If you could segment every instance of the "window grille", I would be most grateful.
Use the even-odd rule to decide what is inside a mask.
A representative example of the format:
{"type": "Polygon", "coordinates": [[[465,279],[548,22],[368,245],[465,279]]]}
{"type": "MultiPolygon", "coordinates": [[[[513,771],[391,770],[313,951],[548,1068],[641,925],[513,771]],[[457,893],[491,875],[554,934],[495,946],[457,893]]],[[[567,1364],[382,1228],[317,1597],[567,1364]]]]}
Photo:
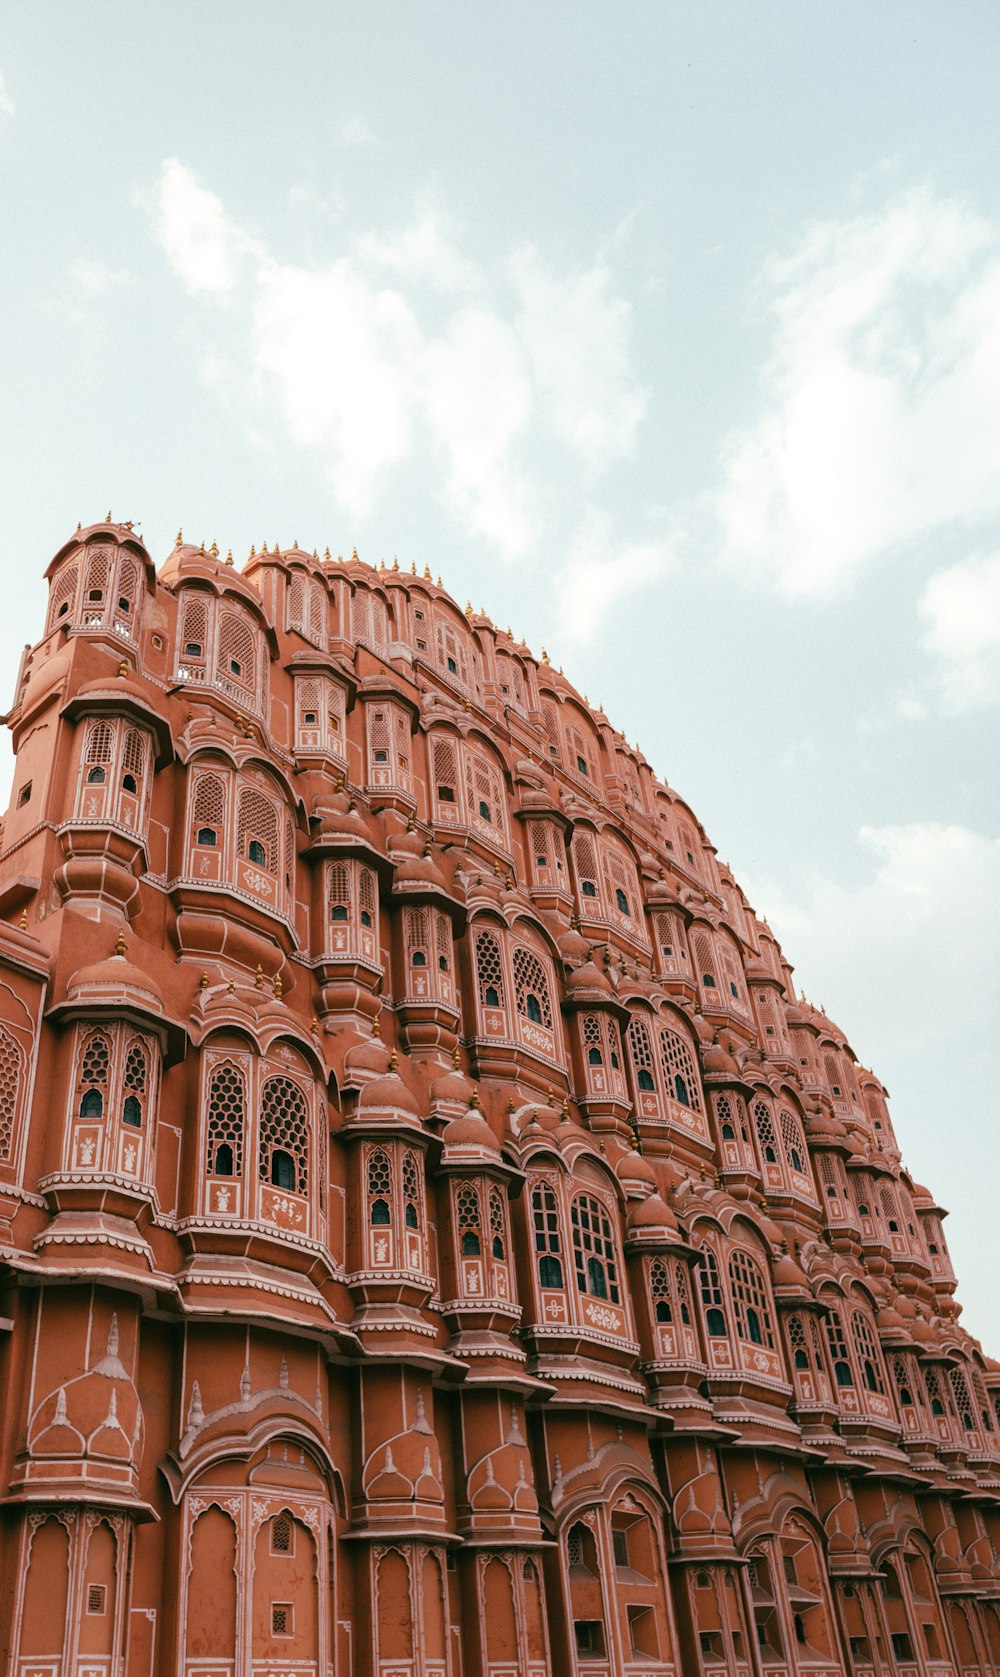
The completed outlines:
{"type": "Polygon", "coordinates": [[[136,728],[130,728],[125,731],[122,758],[122,774],[131,774],[137,782],[137,789],[141,786],[147,762],[148,735],[136,728]]]}
{"type": "Polygon", "coordinates": [[[468,818],[474,822],[481,822],[494,828],[501,839],[505,836],[504,813],[505,801],[501,777],[495,766],[482,753],[466,752],[466,787],[468,818]]]}
{"type": "Polygon", "coordinates": [[[435,939],[438,969],[440,973],[449,973],[451,968],[452,945],[450,923],[446,914],[441,911],[434,911],[435,939]]]}
{"type": "Polygon", "coordinates": [[[243,1170],[243,1144],[245,1120],[245,1084],[241,1072],[231,1063],[222,1063],[213,1070],[209,1085],[207,1139],[207,1170],[210,1175],[223,1175],[241,1178],[243,1170]]]}
{"type": "Polygon", "coordinates": [[[503,965],[499,941],[492,932],[484,930],[477,934],[475,946],[476,956],[476,968],[480,1002],[483,1007],[501,1008],[505,1006],[505,991],[503,965]]]}
{"type": "Polygon", "coordinates": [[[421,1225],[421,1208],[422,1204],[421,1183],[421,1169],[416,1154],[410,1149],[403,1154],[402,1169],[402,1180],[404,1211],[404,1221],[407,1227],[418,1229],[421,1225]]]}
{"type": "Polygon", "coordinates": [[[9,1160],[12,1154],[15,1121],[20,1088],[22,1056],[20,1047],[4,1027],[0,1026],[0,1159],[9,1160]]]}
{"type": "Polygon", "coordinates": [[[687,954],[683,929],[676,917],[667,912],[659,912],[654,915],[654,929],[663,972],[680,972],[687,966],[687,954]]]}
{"type": "Polygon", "coordinates": [[[110,1040],[99,1031],[90,1036],[85,1045],[82,1060],[81,1083],[90,1086],[103,1086],[107,1084],[109,1074],[110,1052],[110,1040]]]}
{"type": "Polygon", "coordinates": [[[692,941],[699,978],[703,988],[708,991],[718,991],[715,956],[710,937],[705,932],[697,931],[692,934],[692,941]]]}
{"type": "Polygon", "coordinates": [[[84,593],[84,622],[88,622],[89,606],[98,618],[107,592],[110,568],[110,554],[107,548],[98,548],[88,551],[85,588],[84,593]]]}
{"type": "Polygon", "coordinates": [[[74,564],[61,571],[55,582],[50,596],[47,633],[58,627],[71,627],[74,620],[74,608],[78,582],[78,569],[74,564]]]}
{"type": "Polygon", "coordinates": [[[851,1332],[857,1359],[857,1364],[861,1372],[864,1384],[870,1391],[884,1393],[884,1385],[881,1374],[879,1355],[871,1325],[860,1311],[854,1310],[851,1316],[851,1332]]]}
{"type": "Polygon", "coordinates": [[[698,1076],[690,1049],[676,1033],[666,1028],[659,1032],[661,1066],[668,1091],[675,1100],[697,1112],[702,1111],[698,1076]]]}
{"type": "Polygon", "coordinates": [[[353,638],[367,645],[378,654],[384,656],[388,645],[388,613],[384,601],[366,589],[360,588],[354,591],[351,605],[353,638]]]}
{"type": "Polygon", "coordinates": [[[596,844],[590,833],[582,832],[574,836],[572,846],[577,878],[582,898],[600,901],[600,878],[598,870],[596,844]]]}
{"type": "Polygon", "coordinates": [[[515,946],[512,956],[516,1007],[519,1014],[530,1021],[543,1026],[547,1030],[552,1031],[552,1014],[548,983],[542,962],[533,952],[522,946],[515,946]]]}
{"type": "Polygon", "coordinates": [[[88,766],[98,766],[105,768],[113,762],[115,750],[116,738],[114,726],[102,720],[89,722],[87,730],[84,754],[84,763],[88,766]]]}
{"type": "Polygon", "coordinates": [[[361,925],[367,928],[374,927],[377,907],[377,897],[374,872],[366,867],[361,867],[359,875],[359,902],[361,925]]]}
{"type": "Polygon", "coordinates": [[[119,566],[118,583],[114,601],[113,620],[116,631],[132,638],[134,625],[138,618],[137,606],[139,598],[139,574],[136,562],[127,555],[122,555],[119,566]]]}
{"type": "Polygon", "coordinates": [[[732,1100],[728,1094],[713,1096],[721,1140],[736,1140],[736,1131],[732,1100]]]}
{"type": "Polygon", "coordinates": [[[779,1114],[779,1121],[785,1155],[790,1168],[798,1175],[803,1176],[807,1175],[808,1169],[806,1162],[807,1156],[806,1146],[800,1123],[796,1115],[786,1109],[782,1109],[779,1114]]]}
{"type": "Polygon", "coordinates": [[[580,1293],[618,1303],[620,1298],[617,1277],[616,1256],[610,1220],[602,1203],[592,1195],[577,1195],[570,1206],[577,1283],[580,1293]]]}
{"type": "Polygon", "coordinates": [[[602,1036],[599,1017],[593,1014],[585,1014],[582,1018],[582,1033],[584,1049],[589,1064],[603,1065],[602,1042],[602,1036]]]}
{"type": "Polygon", "coordinates": [[[763,1160],[767,1163],[778,1163],[778,1147],[777,1136],[771,1111],[763,1100],[755,1100],[752,1105],[751,1112],[763,1160]]]}
{"type": "Polygon", "coordinates": [[[478,1188],[474,1184],[466,1182],[461,1184],[458,1189],[456,1199],[457,1223],[461,1256],[472,1256],[481,1254],[482,1244],[482,1213],[478,1188]]]}
{"type": "Polygon", "coordinates": [[[404,944],[408,968],[426,968],[428,963],[427,912],[421,908],[409,908],[404,911],[404,944]]]}
{"type": "Polygon", "coordinates": [[[103,1615],[106,1610],[106,1586],[97,1584],[90,1584],[87,1588],[87,1615],[103,1615]]]}
{"type": "Polygon", "coordinates": [[[761,1270],[753,1258],[739,1249],[731,1253],[728,1266],[730,1289],[733,1302],[735,1323],[738,1338],[773,1349],[774,1343],[769,1303],[766,1286],[761,1270]]]}
{"type": "Polygon", "coordinates": [[[687,1326],[690,1322],[690,1307],[688,1277],[685,1265],[678,1259],[674,1264],[674,1279],[675,1291],[681,1322],[687,1326]]]}
{"type": "Polygon", "coordinates": [[[255,632],[248,621],[232,607],[220,610],[216,672],[224,688],[234,686],[250,699],[256,694],[255,632]]]}
{"type": "Polygon", "coordinates": [[[369,1153],[367,1164],[367,1190],[369,1202],[369,1221],[374,1226],[391,1224],[392,1188],[392,1171],[388,1154],[380,1147],[369,1153]]]}
{"type": "Polygon", "coordinates": [[[293,1634],[294,1612],[292,1603],[272,1603],[271,1610],[271,1630],[272,1636],[289,1636],[293,1634]]]}
{"type": "Polygon", "coordinates": [[[627,1038],[637,1087],[640,1092],[656,1092],[655,1070],[651,1038],[645,1020],[634,1015],[629,1024],[627,1038]]]}
{"type": "Polygon", "coordinates": [[[559,727],[556,709],[553,704],[542,702],[543,729],[549,754],[557,762],[561,756],[561,747],[559,727]]]}
{"type": "Polygon", "coordinates": [[[826,1052],[823,1056],[823,1063],[826,1079],[831,1092],[836,1097],[841,1098],[841,1081],[834,1056],[826,1052]]]}
{"type": "Polygon", "coordinates": [[[531,822],[529,826],[529,847],[533,863],[537,870],[549,870],[551,866],[549,831],[545,824],[541,822],[531,822]]]}
{"type": "Polygon", "coordinates": [[[942,1388],[937,1371],[932,1368],[925,1368],[923,1371],[926,1391],[932,1414],[936,1417],[945,1417],[947,1413],[942,1388]]]}
{"type": "Polygon", "coordinates": [[[835,1379],[838,1386],[851,1386],[855,1385],[848,1346],[840,1314],[835,1308],[829,1307],[825,1324],[828,1342],[833,1363],[835,1379]]]}
{"type": "Polygon", "coordinates": [[[192,804],[192,825],[196,835],[203,827],[217,832],[223,827],[226,807],[226,787],[220,776],[208,773],[199,775],[195,782],[192,804]]]}
{"type": "Polygon", "coordinates": [[[351,871],[347,863],[340,862],[330,863],[329,872],[328,901],[331,922],[349,922],[351,915],[352,902],[351,881],[351,871]]]}
{"type": "Polygon", "coordinates": [[[605,877],[609,900],[615,903],[619,913],[631,919],[635,919],[635,898],[636,894],[634,872],[627,867],[623,859],[616,851],[606,848],[604,855],[605,877]]]}
{"type": "Polygon", "coordinates": [[[799,1315],[792,1315],[787,1320],[787,1329],[793,1364],[797,1370],[808,1370],[810,1366],[804,1323],[799,1315]]]}
{"type": "Polygon", "coordinates": [[[883,1214],[888,1228],[891,1233],[897,1233],[899,1229],[899,1214],[894,1191],[889,1184],[883,1183],[880,1189],[879,1196],[883,1214]]]}
{"type": "Polygon", "coordinates": [[[145,1050],[138,1041],[132,1041],[127,1053],[124,1080],[124,1088],[136,1094],[145,1094],[147,1087],[147,1059],[145,1050]]]}
{"type": "Polygon", "coordinates": [[[279,1514],[272,1519],[271,1526],[271,1554],[288,1555],[292,1553],[293,1547],[292,1537],[293,1531],[291,1519],[285,1514],[279,1514]]]}
{"type": "Polygon", "coordinates": [[[975,1412],[969,1386],[963,1368],[953,1367],[948,1370],[948,1377],[958,1414],[963,1430],[968,1433],[977,1431],[975,1412]]]}
{"type": "Polygon", "coordinates": [[[183,597],[178,665],[183,666],[191,662],[203,662],[207,655],[209,628],[209,601],[198,595],[187,594],[183,597]]]}
{"type": "Polygon", "coordinates": [[[507,1224],[505,1198],[499,1187],[493,1186],[490,1190],[489,1208],[492,1255],[494,1259],[501,1260],[505,1258],[507,1239],[507,1224]]]}
{"type": "Polygon", "coordinates": [[[292,1159],[294,1180],[290,1183],[278,1183],[302,1195],[308,1192],[309,1122],[306,1099],[298,1085],[287,1076],[274,1076],[267,1080],[262,1091],[259,1154],[259,1174],[262,1181],[267,1182],[273,1180],[275,1152],[286,1154],[292,1159]]]}
{"type": "Polygon", "coordinates": [[[253,860],[274,876],[278,873],[279,832],[277,811],[270,800],[255,788],[244,786],[239,791],[237,831],[237,847],[240,858],[253,860]],[[261,854],[251,852],[251,845],[260,847],[261,854]]]}
{"type": "Polygon", "coordinates": [[[652,1260],[650,1271],[650,1289],[653,1302],[654,1314],[657,1323],[668,1324],[673,1321],[672,1294],[670,1282],[670,1267],[665,1259],[657,1257],[652,1260]]]}
{"type": "Polygon", "coordinates": [[[726,1337],[727,1331],[721,1280],[717,1259],[712,1249],[706,1246],[701,1249],[699,1272],[701,1300],[705,1316],[706,1330],[709,1337],[726,1337]]]}
{"type": "Polygon", "coordinates": [[[538,1273],[540,1285],[545,1288],[561,1288],[563,1284],[558,1208],[555,1194],[550,1184],[542,1182],[533,1187],[531,1202],[535,1252],[538,1260],[538,1273]]]}
{"type": "Polygon", "coordinates": [[[459,785],[457,755],[455,746],[451,740],[440,738],[434,741],[432,757],[435,793],[438,801],[454,805],[458,803],[458,789],[459,785]]]}

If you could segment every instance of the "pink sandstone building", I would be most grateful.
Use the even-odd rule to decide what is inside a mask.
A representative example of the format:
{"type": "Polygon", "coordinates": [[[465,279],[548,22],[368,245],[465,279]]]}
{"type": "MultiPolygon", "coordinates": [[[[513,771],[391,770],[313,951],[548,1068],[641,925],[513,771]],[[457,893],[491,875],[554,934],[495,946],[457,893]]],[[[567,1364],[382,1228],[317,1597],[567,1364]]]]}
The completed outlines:
{"type": "Polygon", "coordinates": [[[3,1677],[982,1677],[1000,1672],[1000,1370],[961,1327],[939,1205],[904,1169],[882,1087],[831,1020],[796,993],[789,965],[685,803],[555,669],[423,574],[264,548],[239,568],[179,540],[159,573],[129,524],[80,529],[52,560],[45,632],[24,657],[9,718],[17,762],[0,852],[0,1642],[3,1677]]]}

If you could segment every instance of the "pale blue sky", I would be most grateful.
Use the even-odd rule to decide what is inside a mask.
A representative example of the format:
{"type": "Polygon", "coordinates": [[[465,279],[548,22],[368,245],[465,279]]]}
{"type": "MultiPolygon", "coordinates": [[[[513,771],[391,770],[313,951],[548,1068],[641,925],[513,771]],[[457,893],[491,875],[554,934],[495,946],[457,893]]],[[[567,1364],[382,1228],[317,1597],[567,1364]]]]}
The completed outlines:
{"type": "Polygon", "coordinates": [[[806,993],[829,1008],[888,1085],[908,1164],[954,1210],[948,1226],[971,1327],[1000,1355],[990,1224],[1000,1176],[997,1081],[1000,866],[996,731],[1000,689],[1000,156],[995,129],[1000,17],[996,4],[440,4],[14,4],[0,25],[0,475],[3,663],[11,691],[21,644],[42,626],[44,564],[76,525],[112,511],[138,521],[159,563],[178,529],[244,555],[264,540],[415,562],[553,656],[683,793],[783,939],[806,993]]]}

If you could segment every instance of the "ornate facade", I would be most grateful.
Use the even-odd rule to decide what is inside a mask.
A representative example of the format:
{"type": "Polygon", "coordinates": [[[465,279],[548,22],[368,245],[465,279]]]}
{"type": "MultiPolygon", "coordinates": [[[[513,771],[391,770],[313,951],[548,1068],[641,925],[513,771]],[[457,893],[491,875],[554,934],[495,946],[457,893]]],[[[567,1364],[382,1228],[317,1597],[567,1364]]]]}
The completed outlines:
{"type": "Polygon", "coordinates": [[[796,993],[787,961],[683,801],[565,678],[425,575],[265,548],[241,569],[181,540],[159,573],[128,524],[81,529],[52,560],[46,631],[24,657],[9,718],[17,761],[0,860],[0,1640],[8,1677],[887,1677],[983,1677],[1000,1671],[1000,1370],[961,1327],[939,1205],[903,1168],[882,1085],[827,1016],[796,993]]]}

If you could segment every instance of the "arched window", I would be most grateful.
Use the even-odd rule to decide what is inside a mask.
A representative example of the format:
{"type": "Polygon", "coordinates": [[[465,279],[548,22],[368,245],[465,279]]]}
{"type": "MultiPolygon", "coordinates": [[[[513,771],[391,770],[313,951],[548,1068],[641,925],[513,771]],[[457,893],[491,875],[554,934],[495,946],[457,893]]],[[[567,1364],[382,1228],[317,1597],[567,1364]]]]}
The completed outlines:
{"type": "Polygon", "coordinates": [[[241,1177],[246,1104],[244,1079],[240,1071],[232,1063],[224,1062],[214,1068],[209,1084],[208,1102],[207,1167],[209,1175],[241,1177]]]}
{"type": "Polygon", "coordinates": [[[267,1078],[262,1091],[259,1151],[259,1174],[262,1181],[304,1195],[308,1192],[309,1170],[309,1122],[306,1098],[298,1084],[287,1076],[280,1075],[267,1078]]]}
{"type": "Polygon", "coordinates": [[[686,1043],[672,1030],[665,1028],[659,1032],[661,1066],[668,1091],[678,1103],[699,1113],[702,1109],[698,1076],[692,1054],[686,1043]]]}
{"type": "Polygon", "coordinates": [[[501,1008],[505,1006],[505,993],[503,965],[499,940],[491,931],[483,930],[477,934],[475,944],[476,968],[480,1002],[483,1007],[501,1008]]]}
{"type": "Polygon", "coordinates": [[[542,1288],[562,1288],[564,1283],[562,1266],[558,1208],[555,1193],[548,1183],[538,1183],[533,1190],[531,1201],[535,1251],[537,1256],[539,1282],[542,1288]]]}
{"type": "MultiPolygon", "coordinates": [[[[457,751],[456,746],[452,739],[443,737],[434,741],[432,751],[432,764],[435,793],[438,803],[450,806],[458,806],[459,777],[457,751]]],[[[449,817],[453,822],[456,817],[449,809],[449,817]]]]}
{"type": "Polygon", "coordinates": [[[234,687],[247,699],[256,701],[256,631],[238,607],[221,607],[219,614],[219,628],[216,673],[224,691],[234,687]]]}
{"type": "Polygon", "coordinates": [[[53,581],[48,613],[47,634],[55,628],[71,627],[74,619],[74,611],[78,582],[78,567],[74,564],[63,568],[53,581]]]}
{"type": "Polygon", "coordinates": [[[479,1191],[475,1184],[466,1182],[459,1186],[456,1197],[457,1222],[460,1252],[462,1256],[479,1256],[482,1250],[482,1212],[479,1191]]]}
{"type": "Polygon", "coordinates": [[[116,741],[115,729],[108,721],[96,720],[89,722],[85,739],[84,762],[87,767],[86,780],[88,784],[104,784],[106,780],[106,770],[114,760],[116,741]]]}
{"type": "Polygon", "coordinates": [[[706,1331],[709,1337],[720,1338],[727,1336],[727,1325],[723,1305],[723,1295],[717,1259],[713,1251],[708,1246],[701,1248],[700,1261],[700,1289],[705,1318],[706,1331]]]}
{"type": "Polygon", "coordinates": [[[402,1179],[404,1214],[404,1223],[407,1228],[418,1230],[422,1222],[422,1170],[416,1153],[409,1148],[403,1155],[402,1168],[402,1179]]]}
{"type": "Polygon", "coordinates": [[[0,1159],[7,1160],[12,1156],[14,1137],[21,1087],[22,1053],[19,1045],[4,1027],[0,1025],[0,1159]]]}
{"type": "Polygon", "coordinates": [[[491,1250],[493,1258],[501,1261],[505,1259],[507,1240],[507,1223],[505,1197],[498,1186],[493,1186],[490,1190],[490,1220],[491,1250]]]}
{"type": "Polygon", "coordinates": [[[778,1164],[777,1136],[771,1111],[763,1100],[755,1100],[752,1105],[751,1112],[762,1157],[764,1163],[778,1164]]]}
{"type": "Polygon", "coordinates": [[[810,1363],[806,1341],[805,1325],[801,1316],[793,1315],[787,1319],[787,1330],[794,1368],[803,1371],[809,1370],[810,1363]]]}
{"type": "Polygon", "coordinates": [[[840,1387],[851,1387],[855,1384],[848,1347],[840,1314],[836,1308],[829,1305],[826,1320],[826,1329],[836,1384],[840,1387]]]}
{"type": "Polygon", "coordinates": [[[147,1087],[148,1062],[145,1050],[137,1040],[133,1040],[127,1051],[124,1078],[124,1095],[121,1121],[127,1126],[141,1128],[147,1087]]]}
{"type": "Polygon", "coordinates": [[[650,1267],[650,1289],[653,1302],[655,1321],[660,1324],[670,1324],[673,1320],[673,1309],[672,1292],[670,1284],[670,1265],[663,1257],[654,1257],[650,1267]]]}
{"type": "Polygon", "coordinates": [[[103,1032],[95,1032],[87,1038],[83,1050],[80,1077],[80,1082],[86,1091],[81,1102],[81,1116],[99,1116],[103,1111],[103,1095],[99,1092],[107,1089],[110,1069],[110,1040],[103,1032]],[[87,1103],[87,1095],[96,1095],[96,1102],[87,1103]]]}
{"type": "Polygon", "coordinates": [[[598,901],[600,895],[600,878],[598,869],[596,841],[593,835],[587,831],[580,831],[574,835],[572,843],[572,852],[577,880],[582,898],[598,901]]]}
{"type": "Polygon", "coordinates": [[[351,879],[349,867],[343,862],[331,863],[329,874],[329,901],[331,922],[349,922],[351,911],[351,879]]]}
{"type": "Polygon", "coordinates": [[[807,1167],[806,1163],[807,1151],[801,1125],[796,1115],[786,1109],[782,1109],[779,1114],[779,1121],[783,1145],[786,1159],[792,1171],[801,1176],[807,1176],[807,1167]]]}
{"type": "Polygon", "coordinates": [[[645,1019],[634,1015],[630,1022],[627,1035],[628,1046],[636,1081],[637,1089],[641,1092],[655,1093],[656,1088],[652,1045],[649,1031],[645,1019]]]}
{"type": "Polygon", "coordinates": [[[972,1400],[969,1383],[964,1370],[958,1366],[948,1369],[948,1377],[961,1425],[966,1433],[976,1432],[976,1422],[975,1407],[972,1400]]]}
{"type": "Polygon", "coordinates": [[[275,876],[279,871],[279,834],[277,810],[272,802],[254,787],[241,786],[239,791],[237,833],[238,854],[275,876]]]}
{"type": "Polygon", "coordinates": [[[391,1207],[392,1199],[392,1172],[388,1154],[379,1147],[370,1152],[367,1163],[367,1191],[369,1203],[369,1222],[371,1226],[390,1226],[392,1221],[391,1207]]]}
{"type": "Polygon", "coordinates": [[[880,1367],[880,1360],[872,1327],[862,1312],[855,1310],[851,1316],[851,1331],[859,1367],[865,1387],[871,1392],[884,1393],[884,1387],[880,1367]]]}
{"type": "Polygon", "coordinates": [[[580,1293],[618,1303],[620,1298],[617,1276],[617,1259],[611,1224],[607,1211],[601,1202],[593,1195],[579,1194],[572,1201],[571,1220],[577,1285],[580,1293]]]}
{"type": "Polygon", "coordinates": [[[708,991],[717,990],[716,964],[714,951],[710,935],[704,931],[693,931],[691,939],[699,974],[703,988],[708,991]]]}
{"type": "Polygon", "coordinates": [[[546,1030],[552,1031],[552,1013],[548,982],[542,961],[531,951],[523,946],[515,946],[512,957],[517,1012],[531,1022],[542,1025],[546,1030]]]}
{"type": "Polygon", "coordinates": [[[362,929],[374,928],[377,903],[375,876],[372,870],[362,866],[359,873],[359,916],[362,929]]]}
{"type": "Polygon", "coordinates": [[[215,847],[218,843],[218,836],[224,825],[227,799],[225,783],[220,775],[213,773],[199,773],[194,781],[191,822],[196,844],[200,846],[215,847]]]}
{"type": "Polygon", "coordinates": [[[730,1288],[736,1330],[738,1338],[773,1349],[774,1342],[767,1288],[761,1269],[755,1260],[741,1249],[735,1249],[730,1254],[728,1266],[730,1288]]]}
{"type": "Polygon", "coordinates": [[[80,1116],[85,1117],[100,1117],[103,1112],[103,1095],[95,1089],[89,1089],[83,1095],[80,1106],[80,1116]]]}

